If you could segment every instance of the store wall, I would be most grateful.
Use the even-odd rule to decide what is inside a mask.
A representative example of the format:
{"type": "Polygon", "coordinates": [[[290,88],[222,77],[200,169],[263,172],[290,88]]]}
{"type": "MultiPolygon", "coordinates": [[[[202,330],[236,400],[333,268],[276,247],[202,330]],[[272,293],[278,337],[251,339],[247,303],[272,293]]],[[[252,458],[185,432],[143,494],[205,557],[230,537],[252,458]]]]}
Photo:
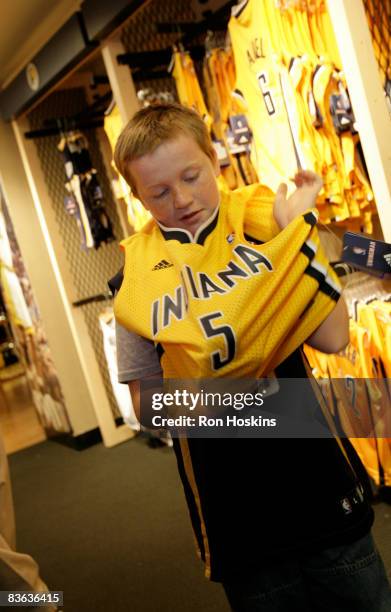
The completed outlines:
{"type": "MultiPolygon", "coordinates": [[[[65,188],[66,178],[63,158],[57,147],[61,137],[59,133],[48,137],[34,139],[33,143],[37,153],[50,200],[50,209],[53,214],[55,226],[51,230],[51,235],[56,238],[54,249],[58,254],[62,271],[69,270],[69,276],[65,282],[69,300],[73,302],[108,293],[107,281],[123,266],[123,258],[118,243],[124,237],[100,149],[97,130],[84,130],[83,135],[88,143],[88,150],[93,166],[96,170],[99,183],[103,193],[104,209],[110,220],[113,228],[114,240],[108,243],[103,243],[97,248],[85,248],[75,219],[65,210],[64,199],[68,193],[65,188]]],[[[39,129],[47,119],[72,115],[83,111],[88,106],[85,89],[80,87],[59,90],[52,93],[28,115],[28,122],[31,129],[39,129]]],[[[83,315],[114,417],[120,416],[112,390],[103,349],[101,332],[98,321],[99,313],[112,304],[110,300],[106,302],[93,302],[77,307],[77,316],[83,315]]]]}
{"type": "Polygon", "coordinates": [[[58,271],[58,266],[39,199],[33,198],[11,125],[0,121],[0,180],[19,242],[22,255],[32,283],[42,317],[53,359],[59,376],[67,411],[75,437],[96,427],[97,423],[91,392],[80,352],[80,338],[77,334],[74,322],[64,297],[64,288],[62,278],[58,271]]]}

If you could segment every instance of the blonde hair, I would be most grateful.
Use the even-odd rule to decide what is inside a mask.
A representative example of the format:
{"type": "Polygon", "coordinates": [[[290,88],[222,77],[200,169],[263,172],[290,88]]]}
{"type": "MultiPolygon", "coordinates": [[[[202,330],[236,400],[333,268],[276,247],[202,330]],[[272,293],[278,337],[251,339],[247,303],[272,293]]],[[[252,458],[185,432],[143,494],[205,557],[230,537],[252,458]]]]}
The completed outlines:
{"type": "Polygon", "coordinates": [[[139,110],[128,123],[121,133],[116,144],[114,154],[114,161],[118,170],[130,186],[133,192],[137,195],[129,168],[130,162],[146,154],[151,153],[162,143],[184,134],[194,139],[202,151],[213,161],[215,156],[214,149],[205,123],[197,112],[176,103],[158,103],[139,110]]]}

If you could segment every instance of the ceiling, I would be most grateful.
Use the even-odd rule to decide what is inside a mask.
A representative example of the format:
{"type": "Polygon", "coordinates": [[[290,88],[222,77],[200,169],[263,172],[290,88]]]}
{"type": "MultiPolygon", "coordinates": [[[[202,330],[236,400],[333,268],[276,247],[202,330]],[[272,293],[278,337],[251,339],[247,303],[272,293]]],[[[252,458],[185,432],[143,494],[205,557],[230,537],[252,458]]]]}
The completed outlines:
{"type": "Polygon", "coordinates": [[[84,0],[0,0],[0,89],[2,89],[22,70],[25,65],[44,45],[75,11],[79,9],[84,0]]]}

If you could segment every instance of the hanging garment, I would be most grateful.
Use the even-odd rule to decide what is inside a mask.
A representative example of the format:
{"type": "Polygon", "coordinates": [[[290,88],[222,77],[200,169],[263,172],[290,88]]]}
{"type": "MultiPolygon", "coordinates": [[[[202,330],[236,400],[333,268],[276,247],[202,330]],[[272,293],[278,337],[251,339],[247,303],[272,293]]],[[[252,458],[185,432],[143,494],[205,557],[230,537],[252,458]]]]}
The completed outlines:
{"type": "Polygon", "coordinates": [[[33,332],[33,325],[30,313],[18,278],[14,271],[10,270],[5,266],[1,264],[0,268],[1,284],[4,298],[8,313],[14,324],[23,327],[28,332],[33,332]]]}
{"type": "Polygon", "coordinates": [[[334,400],[334,414],[360,457],[368,473],[378,485],[391,485],[391,397],[383,369],[379,366],[379,362],[384,353],[379,351],[379,342],[384,349],[381,330],[372,314],[372,306],[358,303],[357,309],[360,323],[350,320],[350,344],[338,354],[326,355],[310,347],[304,349],[315,375],[319,373],[324,378],[329,376],[329,393],[331,387],[334,400]]]}
{"type": "Polygon", "coordinates": [[[245,143],[238,143],[232,130],[233,125],[238,116],[242,123],[247,111],[246,102],[238,98],[234,91],[236,77],[235,77],[232,51],[227,51],[223,49],[212,49],[207,55],[204,62],[204,74],[211,114],[213,118],[213,137],[219,139],[224,147],[227,157],[227,162],[222,164],[221,172],[229,188],[233,189],[258,182],[255,170],[250,160],[250,151],[251,133],[248,129],[245,143]]]}
{"type": "Polygon", "coordinates": [[[175,80],[177,90],[179,99],[182,104],[197,111],[204,121],[210,131],[212,120],[208,112],[195,70],[192,58],[187,52],[175,52],[173,58],[173,67],[172,74],[175,80]]]}
{"type": "Polygon", "coordinates": [[[104,312],[99,317],[99,323],[103,337],[103,346],[109,375],[115,398],[119,409],[124,421],[129,427],[135,431],[140,431],[140,425],[135,415],[131,398],[128,387],[118,382],[118,373],[116,351],[116,344],[115,321],[113,313],[104,312]]]}
{"type": "Polygon", "coordinates": [[[58,148],[61,152],[63,157],[65,172],[68,180],[65,186],[68,192],[64,202],[67,212],[76,218],[77,223],[82,239],[82,244],[85,249],[93,248],[97,249],[103,243],[110,242],[115,239],[111,222],[105,210],[102,190],[98,181],[96,171],[92,166],[87,146],[87,141],[80,132],[71,132],[61,139],[58,148]]]}
{"type": "Polygon", "coordinates": [[[4,215],[0,212],[0,277],[4,300],[5,301],[8,313],[14,324],[23,327],[27,332],[31,332],[33,325],[29,309],[26,302],[20,283],[19,279],[13,268],[13,258],[5,223],[4,215]]]}
{"type": "MultiPolygon", "coordinates": [[[[335,222],[354,231],[372,232],[371,216],[375,209],[372,192],[355,152],[358,138],[355,134],[354,119],[350,106],[344,75],[341,71],[341,63],[325,0],[289,1],[262,0],[264,22],[268,27],[269,38],[262,39],[262,46],[265,58],[272,54],[285,69],[280,68],[281,81],[287,112],[298,159],[301,167],[314,170],[323,177],[324,187],[316,199],[321,221],[326,223],[335,222]],[[267,47],[268,40],[273,53],[269,53],[267,47]]],[[[255,50],[257,40],[254,34],[253,45],[255,50]]]]}
{"type": "Polygon", "coordinates": [[[247,116],[253,136],[251,158],[260,181],[275,191],[281,182],[285,182],[294,175],[299,167],[297,145],[294,141],[281,82],[282,65],[274,48],[264,3],[253,0],[249,0],[234,8],[228,26],[234,54],[237,78],[235,88],[246,101],[248,109],[247,116]]]}
{"type": "MultiPolygon", "coordinates": [[[[118,177],[112,181],[113,190],[117,199],[124,200],[126,206],[128,222],[137,232],[151,217],[149,211],[145,209],[141,202],[133,195],[129,186],[124,179],[118,172],[113,161],[112,162],[113,168],[118,177]]],[[[120,113],[117,105],[114,105],[109,115],[105,116],[104,125],[104,129],[109,140],[113,152],[119,136],[124,126],[123,125],[120,113]]]]}
{"type": "Polygon", "coordinates": [[[4,216],[2,212],[0,212],[0,262],[5,265],[9,268],[13,268],[13,262],[12,253],[8,237],[4,216]]]}

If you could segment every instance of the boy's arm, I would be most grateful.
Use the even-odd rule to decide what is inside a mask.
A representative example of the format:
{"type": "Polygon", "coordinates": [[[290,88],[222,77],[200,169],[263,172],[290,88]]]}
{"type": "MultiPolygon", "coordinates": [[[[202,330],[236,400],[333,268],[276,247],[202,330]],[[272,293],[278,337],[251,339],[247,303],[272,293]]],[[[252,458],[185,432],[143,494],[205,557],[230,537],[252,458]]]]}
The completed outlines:
{"type": "Polygon", "coordinates": [[[116,322],[116,339],[117,353],[118,375],[118,382],[128,384],[132,399],[133,406],[136,417],[140,422],[140,381],[152,378],[157,378],[161,373],[160,363],[153,342],[147,340],[127,330],[116,322]]]}
{"type": "Polygon", "coordinates": [[[140,394],[141,382],[150,379],[155,378],[156,380],[157,374],[151,374],[153,375],[143,377],[142,379],[133,380],[128,382],[128,385],[131,396],[134,411],[137,418],[139,422],[141,422],[140,413],[140,394]]]}
{"type": "Polygon", "coordinates": [[[349,341],[349,320],[347,308],[342,296],[338,301],[335,307],[329,315],[310,337],[305,342],[311,346],[325,353],[335,353],[344,349],[349,341]]]}
{"type": "Polygon", "coordinates": [[[128,382],[129,391],[131,396],[133,407],[136,417],[140,423],[140,379],[136,380],[135,380],[128,382]]]}
{"type": "Polygon", "coordinates": [[[285,228],[291,221],[311,208],[316,207],[316,199],[323,185],[323,181],[319,175],[311,171],[301,170],[295,176],[293,180],[296,186],[296,190],[287,198],[288,186],[284,183],[280,184],[277,190],[274,201],[273,214],[278,225],[281,230],[285,228]]]}

